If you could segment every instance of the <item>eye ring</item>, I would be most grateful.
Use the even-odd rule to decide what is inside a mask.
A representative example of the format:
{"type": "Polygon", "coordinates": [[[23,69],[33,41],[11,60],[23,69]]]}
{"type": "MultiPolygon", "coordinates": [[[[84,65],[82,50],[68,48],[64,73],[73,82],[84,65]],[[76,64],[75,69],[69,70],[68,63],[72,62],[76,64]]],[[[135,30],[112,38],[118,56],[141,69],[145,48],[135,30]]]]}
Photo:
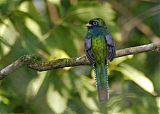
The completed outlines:
{"type": "Polygon", "coordinates": [[[98,25],[98,22],[94,21],[93,24],[94,25],[98,25]]]}

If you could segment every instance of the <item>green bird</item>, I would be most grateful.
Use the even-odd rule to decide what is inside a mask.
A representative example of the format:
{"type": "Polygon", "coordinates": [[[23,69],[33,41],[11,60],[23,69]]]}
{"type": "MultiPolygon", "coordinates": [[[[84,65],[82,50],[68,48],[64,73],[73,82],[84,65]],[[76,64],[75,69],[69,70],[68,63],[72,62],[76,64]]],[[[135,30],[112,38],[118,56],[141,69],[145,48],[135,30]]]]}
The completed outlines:
{"type": "Polygon", "coordinates": [[[85,38],[85,49],[86,55],[89,61],[93,66],[95,74],[96,84],[98,91],[98,96],[100,103],[104,104],[109,98],[109,90],[108,79],[107,70],[108,64],[108,60],[112,61],[116,55],[115,49],[115,45],[111,35],[107,28],[107,27],[104,21],[100,18],[93,18],[95,19],[91,19],[87,25],[88,31],[85,38]]]}

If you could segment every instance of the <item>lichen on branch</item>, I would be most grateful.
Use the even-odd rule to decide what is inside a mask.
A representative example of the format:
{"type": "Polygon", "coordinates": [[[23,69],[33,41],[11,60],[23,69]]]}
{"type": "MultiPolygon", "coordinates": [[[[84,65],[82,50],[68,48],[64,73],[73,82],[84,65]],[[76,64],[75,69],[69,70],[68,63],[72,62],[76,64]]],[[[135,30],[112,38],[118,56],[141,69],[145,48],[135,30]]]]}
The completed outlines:
{"type": "MultiPolygon", "coordinates": [[[[38,71],[44,71],[56,69],[58,68],[69,67],[77,66],[82,65],[88,65],[90,64],[86,56],[77,57],[71,58],[67,58],[59,59],[48,61],[44,61],[40,60],[40,58],[33,55],[26,55],[22,56],[18,59],[9,65],[5,67],[0,70],[0,79],[2,79],[17,69],[25,65],[28,67],[38,71]]],[[[116,58],[124,56],[131,55],[144,52],[153,51],[160,52],[160,41],[158,42],[153,43],[145,45],[144,45],[133,47],[123,49],[119,50],[116,51],[116,58]]]]}

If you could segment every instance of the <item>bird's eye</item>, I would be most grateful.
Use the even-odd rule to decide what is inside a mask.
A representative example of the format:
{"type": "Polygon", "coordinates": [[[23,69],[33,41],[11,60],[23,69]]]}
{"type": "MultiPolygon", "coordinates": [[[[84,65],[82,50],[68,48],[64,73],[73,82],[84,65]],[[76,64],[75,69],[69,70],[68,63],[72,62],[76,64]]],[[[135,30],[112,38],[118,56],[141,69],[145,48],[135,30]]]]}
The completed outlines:
{"type": "Polygon", "coordinates": [[[94,20],[93,25],[97,25],[99,23],[95,21],[94,20]]]}

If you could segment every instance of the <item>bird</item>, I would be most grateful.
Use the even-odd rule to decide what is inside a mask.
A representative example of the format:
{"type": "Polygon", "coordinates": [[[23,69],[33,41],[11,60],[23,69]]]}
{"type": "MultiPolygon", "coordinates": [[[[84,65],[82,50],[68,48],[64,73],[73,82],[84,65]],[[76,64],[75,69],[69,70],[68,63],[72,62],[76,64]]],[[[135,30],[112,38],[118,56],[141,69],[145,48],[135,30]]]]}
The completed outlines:
{"type": "Polygon", "coordinates": [[[116,56],[116,53],[115,44],[113,40],[112,36],[108,29],[106,24],[105,24],[104,20],[98,17],[99,18],[94,18],[89,21],[86,25],[86,26],[88,29],[87,34],[86,34],[84,43],[85,51],[87,58],[92,66],[93,66],[94,70],[95,77],[96,81],[96,85],[98,92],[98,98],[100,103],[102,104],[106,104],[106,103],[109,99],[109,93],[108,76],[107,72],[108,66],[108,60],[112,61],[116,56]]]}

